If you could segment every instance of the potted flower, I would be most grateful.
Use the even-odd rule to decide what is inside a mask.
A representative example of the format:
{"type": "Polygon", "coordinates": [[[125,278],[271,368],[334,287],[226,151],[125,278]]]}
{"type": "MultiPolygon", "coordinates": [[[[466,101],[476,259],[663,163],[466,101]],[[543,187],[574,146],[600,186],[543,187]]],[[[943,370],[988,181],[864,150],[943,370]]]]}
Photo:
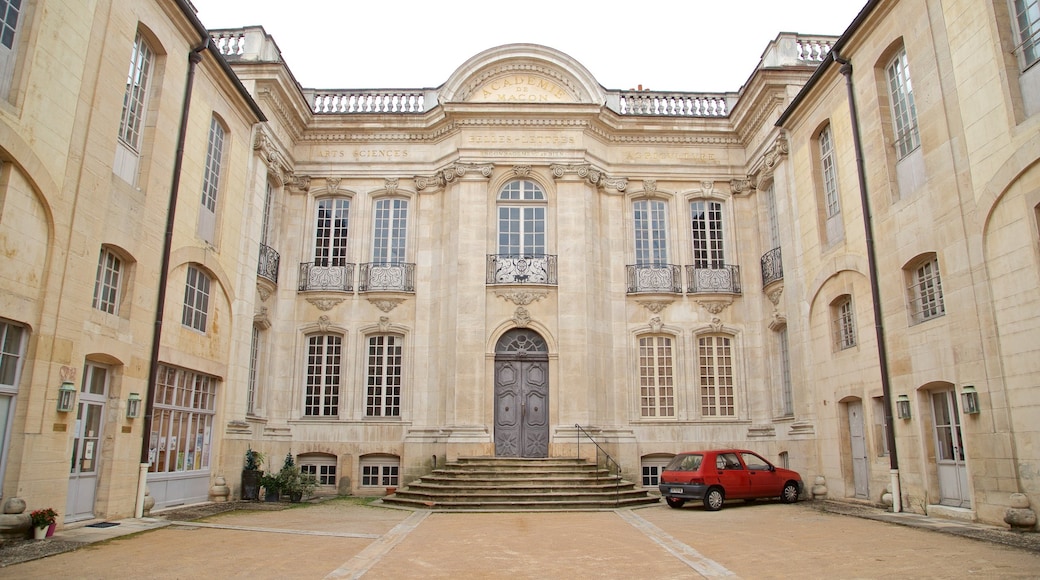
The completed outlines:
{"type": "Polygon", "coordinates": [[[259,486],[263,488],[265,501],[270,502],[276,502],[280,501],[281,488],[282,488],[281,480],[278,474],[262,474],[259,479],[259,486]]]}
{"type": "Polygon", "coordinates": [[[310,474],[303,474],[299,466],[295,464],[291,452],[287,453],[282,467],[278,474],[279,485],[281,492],[289,496],[290,502],[297,503],[302,501],[303,496],[312,493],[317,486],[316,478],[310,474]]]}
{"type": "Polygon", "coordinates": [[[40,540],[50,535],[49,529],[56,524],[57,513],[51,508],[42,508],[44,509],[33,510],[30,514],[31,525],[34,529],[34,538],[40,540]]]}
{"type": "Polygon", "coordinates": [[[257,451],[252,450],[250,447],[245,454],[242,475],[242,483],[241,500],[259,500],[259,490],[261,486],[260,480],[263,473],[260,468],[265,458],[263,454],[257,451]]]}

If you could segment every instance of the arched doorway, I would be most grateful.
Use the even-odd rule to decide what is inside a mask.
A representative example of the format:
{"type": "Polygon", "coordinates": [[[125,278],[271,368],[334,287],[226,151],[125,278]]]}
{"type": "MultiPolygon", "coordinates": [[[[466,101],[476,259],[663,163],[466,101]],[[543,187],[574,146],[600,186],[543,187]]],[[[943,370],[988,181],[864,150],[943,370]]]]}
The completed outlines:
{"type": "Polygon", "coordinates": [[[549,432],[548,415],[549,391],[548,366],[548,347],[545,341],[538,333],[528,329],[514,329],[503,335],[496,345],[495,368],[495,421],[494,436],[496,456],[511,457],[547,457],[549,432]]]}

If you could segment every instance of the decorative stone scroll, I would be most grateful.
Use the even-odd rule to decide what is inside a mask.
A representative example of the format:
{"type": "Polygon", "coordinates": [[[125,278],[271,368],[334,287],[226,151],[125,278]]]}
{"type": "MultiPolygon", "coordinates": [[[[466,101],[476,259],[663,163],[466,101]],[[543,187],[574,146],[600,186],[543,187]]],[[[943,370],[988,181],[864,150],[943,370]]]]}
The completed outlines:
{"type": "Polygon", "coordinates": [[[341,298],[315,297],[308,297],[307,301],[322,311],[328,311],[345,300],[341,298]]]}
{"type": "Polygon", "coordinates": [[[651,194],[657,192],[657,181],[652,179],[642,180],[642,185],[644,193],[651,194]]]}
{"type": "Polygon", "coordinates": [[[696,302],[708,312],[713,315],[718,315],[730,305],[733,301],[719,300],[705,300],[696,302]]]}
{"type": "Polygon", "coordinates": [[[454,163],[448,167],[439,171],[434,176],[416,176],[414,179],[417,191],[422,191],[426,190],[433,191],[446,186],[457,179],[466,175],[471,172],[476,172],[485,178],[490,177],[494,168],[493,164],[454,163]]]}
{"type": "Polygon", "coordinates": [[[598,188],[614,189],[619,192],[624,192],[627,188],[628,183],[627,178],[613,177],[608,176],[601,170],[589,164],[572,165],[564,164],[553,164],[550,167],[554,177],[558,179],[570,174],[574,174],[591,185],[598,188]]]}
{"type": "Polygon", "coordinates": [[[405,301],[402,299],[370,298],[369,302],[385,313],[388,313],[405,301]]]}
{"type": "Polygon", "coordinates": [[[756,188],[755,183],[749,176],[741,179],[732,179],[730,183],[731,193],[736,194],[746,193],[756,188]]]}
{"type": "Polygon", "coordinates": [[[271,172],[275,173],[282,182],[288,182],[292,173],[292,170],[287,160],[285,155],[279,148],[267,131],[262,125],[258,127],[253,144],[253,149],[259,152],[260,156],[267,164],[271,172]]]}
{"type": "Polygon", "coordinates": [[[644,307],[653,314],[659,314],[668,306],[673,302],[673,300],[662,299],[658,300],[637,300],[636,303],[644,307]]]}
{"type": "Polygon", "coordinates": [[[518,290],[509,290],[507,291],[496,291],[496,296],[510,301],[519,306],[525,306],[542,299],[547,296],[548,292],[541,292],[518,290]]]}
{"type": "Polygon", "coordinates": [[[519,177],[525,177],[530,175],[532,169],[530,165],[518,165],[513,167],[513,172],[514,176],[519,177]]]}
{"type": "Polygon", "coordinates": [[[298,175],[294,174],[289,174],[286,183],[290,191],[307,193],[310,189],[311,185],[311,177],[306,175],[298,175]]]}

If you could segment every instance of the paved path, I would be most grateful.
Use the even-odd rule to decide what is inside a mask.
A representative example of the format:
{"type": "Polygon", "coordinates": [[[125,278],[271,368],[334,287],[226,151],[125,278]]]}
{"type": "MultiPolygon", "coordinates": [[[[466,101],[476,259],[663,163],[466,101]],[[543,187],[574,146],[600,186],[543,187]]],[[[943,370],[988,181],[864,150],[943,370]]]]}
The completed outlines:
{"type": "MultiPolygon", "coordinates": [[[[885,513],[862,509],[856,518],[820,510],[821,504],[733,503],[718,512],[706,512],[697,505],[676,510],[660,505],[640,509],[596,512],[480,513],[415,512],[363,505],[355,501],[334,500],[277,511],[236,510],[196,521],[172,522],[157,518],[126,520],[116,527],[67,529],[48,542],[83,543],[80,549],[1,568],[0,578],[331,578],[399,579],[404,578],[532,578],[649,578],[661,580],[676,578],[953,578],[1040,578],[1040,552],[925,529],[935,521],[915,515],[895,524],[870,518],[885,513]]],[[[943,521],[941,528],[974,528],[1001,537],[999,529],[943,521]]]]}

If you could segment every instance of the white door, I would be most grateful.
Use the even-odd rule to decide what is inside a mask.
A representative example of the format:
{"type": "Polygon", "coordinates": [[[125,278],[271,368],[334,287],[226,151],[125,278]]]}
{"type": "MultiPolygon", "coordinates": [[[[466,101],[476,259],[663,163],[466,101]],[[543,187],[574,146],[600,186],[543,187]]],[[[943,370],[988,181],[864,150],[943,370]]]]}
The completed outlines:
{"type": "Polygon", "coordinates": [[[971,503],[969,495],[965,457],[966,457],[959,420],[959,414],[956,404],[956,395],[953,390],[932,392],[931,396],[935,428],[937,473],[940,493],[940,504],[949,506],[971,508],[971,503]]]}
{"type": "Polygon", "coordinates": [[[869,494],[868,483],[869,472],[868,467],[868,458],[866,449],[862,401],[847,402],[852,458],[855,498],[868,498],[869,494]]]}
{"type": "Polygon", "coordinates": [[[85,367],[84,379],[80,390],[76,422],[74,428],[74,440],[65,521],[70,522],[94,518],[94,506],[101,454],[102,429],[104,424],[105,404],[108,382],[108,368],[88,363],[85,367]]]}

